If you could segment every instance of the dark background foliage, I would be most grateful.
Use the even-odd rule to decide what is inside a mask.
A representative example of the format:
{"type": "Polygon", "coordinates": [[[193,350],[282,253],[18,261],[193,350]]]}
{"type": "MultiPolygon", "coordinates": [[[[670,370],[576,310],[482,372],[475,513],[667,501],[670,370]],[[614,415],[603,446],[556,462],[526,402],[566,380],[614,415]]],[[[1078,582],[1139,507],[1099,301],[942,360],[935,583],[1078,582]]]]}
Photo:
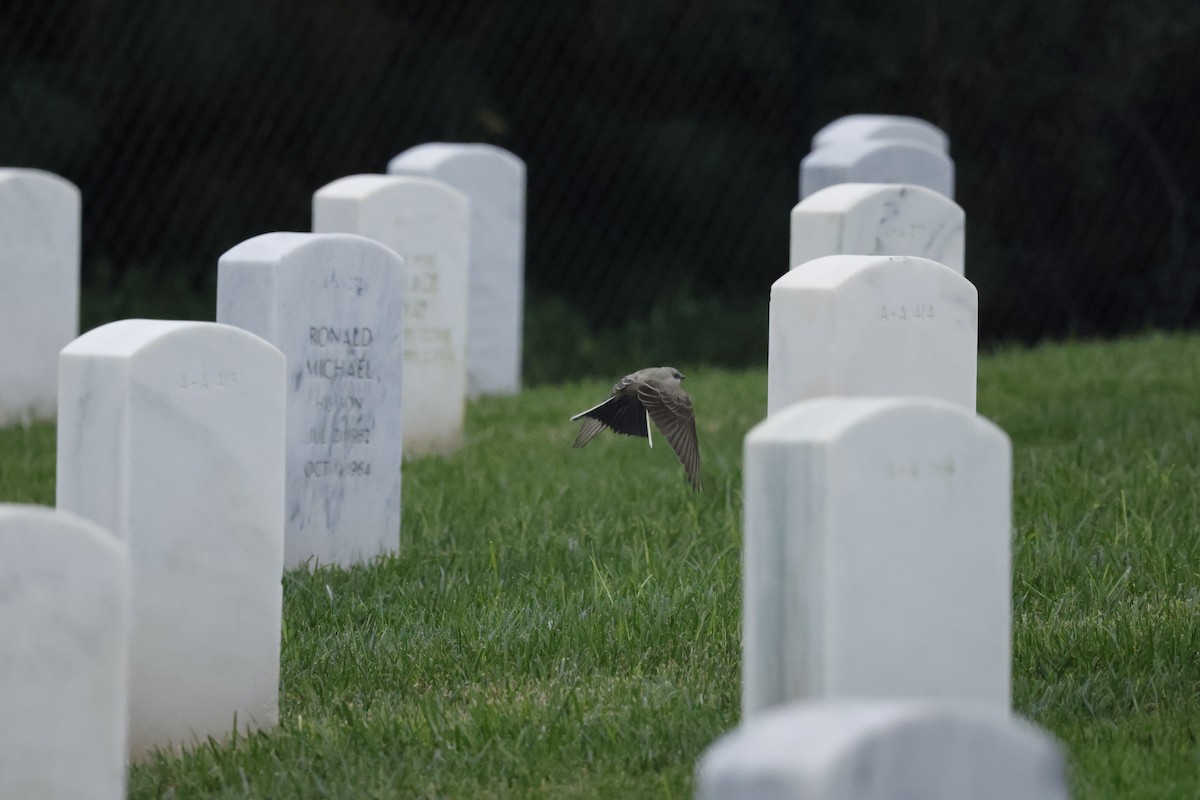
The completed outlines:
{"type": "Polygon", "coordinates": [[[883,112],[922,116],[948,131],[957,169],[957,200],[967,211],[967,275],[979,288],[984,342],[1194,326],[1200,321],[1200,165],[1195,140],[1200,121],[1200,6],[1188,0],[847,2],[843,0],[470,0],[459,2],[284,0],[0,0],[0,165],[47,168],[79,184],[84,196],[84,327],[127,315],[212,318],[217,256],[245,238],[269,230],[309,230],[311,192],[343,174],[384,171],[389,157],[420,141],[488,141],[515,151],[528,164],[527,378],[539,380],[629,368],[660,357],[733,364],[761,360],[765,351],[765,303],[770,284],[786,267],[789,211],[798,199],[798,166],[816,129],[847,112],[883,112]]]}

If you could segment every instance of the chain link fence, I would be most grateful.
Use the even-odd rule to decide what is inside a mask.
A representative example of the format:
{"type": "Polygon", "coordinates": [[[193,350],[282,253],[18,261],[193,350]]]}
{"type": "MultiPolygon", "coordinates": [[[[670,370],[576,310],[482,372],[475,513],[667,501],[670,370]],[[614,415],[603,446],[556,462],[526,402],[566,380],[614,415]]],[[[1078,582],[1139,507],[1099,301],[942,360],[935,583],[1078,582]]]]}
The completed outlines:
{"type": "Polygon", "coordinates": [[[423,141],[487,141],[512,150],[528,163],[527,377],[535,381],[633,368],[644,359],[740,364],[764,360],[767,292],[787,265],[788,214],[798,198],[798,168],[812,134],[829,120],[856,111],[925,117],[949,133],[957,171],[957,200],[967,211],[967,276],[979,287],[983,342],[1120,334],[1152,327],[1195,327],[1200,320],[1200,58],[1200,6],[1183,0],[1114,0],[1110,2],[937,0],[921,3],[755,0],[468,0],[464,2],[281,0],[44,0],[36,4],[0,1],[0,165],[47,168],[79,184],[84,196],[84,326],[130,315],[212,318],[217,256],[245,238],[270,230],[309,230],[312,191],[347,173],[383,172],[391,155],[423,141]]]}

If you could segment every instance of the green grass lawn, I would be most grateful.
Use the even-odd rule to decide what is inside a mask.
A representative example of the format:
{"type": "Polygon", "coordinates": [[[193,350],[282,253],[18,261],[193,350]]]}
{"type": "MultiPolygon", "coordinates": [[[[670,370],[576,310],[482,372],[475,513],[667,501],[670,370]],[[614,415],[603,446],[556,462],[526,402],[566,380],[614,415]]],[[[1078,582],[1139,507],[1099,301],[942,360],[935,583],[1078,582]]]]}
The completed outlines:
{"type": "MultiPolygon", "coordinates": [[[[226,744],[200,743],[182,758],[160,757],[130,770],[131,798],[690,797],[694,761],[710,742],[737,723],[739,702],[741,457],[743,436],[765,413],[765,371],[710,371],[675,363],[686,373],[697,411],[707,491],[693,496],[670,450],[606,434],[581,451],[570,448],[577,427],[567,417],[601,400],[619,375],[475,403],[469,411],[468,447],[454,458],[405,464],[402,554],[360,568],[285,575],[280,727],[226,744]]],[[[1014,696],[1017,709],[1059,735],[1068,751],[1075,798],[1197,798],[1200,794],[1200,344],[1198,336],[1156,336],[1118,342],[1004,351],[980,363],[979,405],[1014,441],[1014,696]]],[[[53,503],[53,428],[0,430],[0,500],[53,503]]]]}

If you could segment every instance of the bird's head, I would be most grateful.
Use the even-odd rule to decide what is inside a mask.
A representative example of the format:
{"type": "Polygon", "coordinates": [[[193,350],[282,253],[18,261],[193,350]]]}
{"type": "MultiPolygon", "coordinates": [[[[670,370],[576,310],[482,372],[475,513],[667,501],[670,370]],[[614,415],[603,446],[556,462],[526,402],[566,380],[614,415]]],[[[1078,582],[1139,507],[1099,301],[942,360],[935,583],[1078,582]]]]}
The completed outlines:
{"type": "Polygon", "coordinates": [[[667,367],[667,369],[670,374],[675,380],[680,381],[684,380],[685,376],[678,370],[672,367],[667,367]]]}

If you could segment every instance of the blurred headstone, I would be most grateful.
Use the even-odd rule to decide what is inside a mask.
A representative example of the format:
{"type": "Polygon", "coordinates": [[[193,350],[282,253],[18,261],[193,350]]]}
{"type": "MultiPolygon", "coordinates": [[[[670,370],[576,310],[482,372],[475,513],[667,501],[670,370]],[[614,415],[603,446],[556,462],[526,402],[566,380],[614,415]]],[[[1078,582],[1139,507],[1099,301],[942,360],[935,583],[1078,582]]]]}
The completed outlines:
{"type": "Polygon", "coordinates": [[[51,173],[30,169],[0,169],[0,375],[0,425],[53,417],[56,410],[58,352],[78,334],[79,300],[81,200],[79,191],[71,182],[51,173]]]}
{"type": "Polygon", "coordinates": [[[953,200],[955,176],[954,161],[942,150],[920,142],[903,139],[843,139],[813,150],[802,160],[800,180],[800,198],[804,199],[823,188],[842,183],[891,183],[924,186],[953,200]]]}
{"type": "Polygon", "coordinates": [[[703,755],[697,767],[696,800],[1069,800],[1064,754],[1052,736],[1030,723],[993,708],[972,703],[907,700],[857,701],[794,704],[753,718],[716,742],[703,755]]]}
{"type": "Polygon", "coordinates": [[[432,453],[449,454],[461,447],[466,401],[466,362],[469,235],[469,213],[466,195],[439,181],[408,176],[358,175],[337,180],[316,191],[313,202],[313,232],[320,233],[342,232],[362,235],[388,246],[403,258],[406,276],[404,293],[403,450],[405,459],[432,453]]]}
{"type": "Polygon", "coordinates": [[[826,125],[813,136],[811,145],[813,150],[844,140],[906,139],[922,143],[948,153],[950,148],[949,137],[940,128],[925,120],[910,116],[871,114],[855,114],[842,117],[826,125]]]}
{"type": "Polygon", "coordinates": [[[394,157],[388,165],[388,173],[422,176],[442,181],[466,195],[470,205],[469,329],[467,347],[468,390],[471,396],[517,393],[520,389],[524,283],[526,171],[524,161],[506,150],[488,144],[426,143],[411,148],[394,157]]]}
{"type": "Polygon", "coordinates": [[[54,798],[58,800],[119,800],[125,797],[127,666],[129,646],[129,568],[127,547],[98,525],[69,513],[35,506],[0,505],[0,788],[1,798],[54,798]]]}

